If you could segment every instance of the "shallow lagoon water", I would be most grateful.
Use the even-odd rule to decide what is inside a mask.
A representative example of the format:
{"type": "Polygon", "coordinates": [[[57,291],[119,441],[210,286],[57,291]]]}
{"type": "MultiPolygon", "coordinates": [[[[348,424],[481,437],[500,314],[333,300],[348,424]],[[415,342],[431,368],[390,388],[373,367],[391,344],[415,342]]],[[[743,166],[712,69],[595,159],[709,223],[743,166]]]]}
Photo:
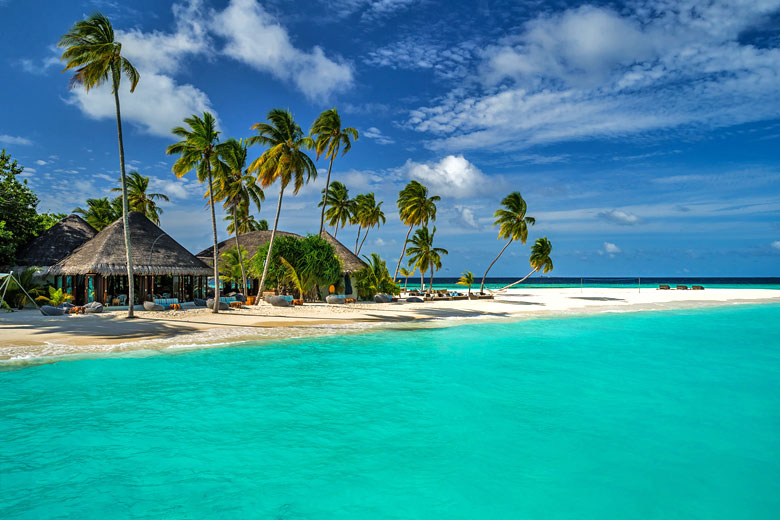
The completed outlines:
{"type": "Polygon", "coordinates": [[[776,489],[780,476],[780,305],[751,305],[698,310],[612,314],[310,338],[231,348],[54,363],[0,374],[0,518],[277,518],[281,519],[540,518],[776,518],[780,503],[776,489]]]}

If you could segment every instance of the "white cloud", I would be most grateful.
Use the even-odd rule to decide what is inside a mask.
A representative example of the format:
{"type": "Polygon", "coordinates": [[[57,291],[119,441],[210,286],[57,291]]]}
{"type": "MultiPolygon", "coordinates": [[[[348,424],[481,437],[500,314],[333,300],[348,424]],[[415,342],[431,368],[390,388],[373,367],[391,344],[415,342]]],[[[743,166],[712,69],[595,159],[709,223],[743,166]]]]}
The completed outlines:
{"type": "Polygon", "coordinates": [[[587,6],[554,15],[541,15],[523,25],[518,33],[500,40],[484,50],[481,67],[482,86],[461,85],[435,104],[412,111],[407,122],[412,128],[435,136],[429,147],[435,149],[523,148],[534,144],[606,137],[619,137],[689,126],[712,128],[780,117],[780,99],[776,95],[776,86],[780,80],[780,48],[749,45],[739,40],[739,36],[780,8],[780,0],[753,2],[713,1],[704,6],[691,0],[678,2],[651,2],[636,0],[619,13],[608,9],[587,6]]]}
{"type": "Polygon", "coordinates": [[[374,240],[374,244],[379,247],[383,247],[383,246],[387,245],[387,242],[380,237],[379,237],[374,240]]]}
{"type": "Polygon", "coordinates": [[[476,43],[472,41],[463,41],[459,43],[431,41],[428,36],[416,35],[392,43],[369,52],[363,60],[366,64],[377,67],[387,67],[393,69],[411,70],[418,69],[431,69],[439,78],[460,78],[467,74],[478,48],[476,43]]]}
{"type": "Polygon", "coordinates": [[[48,164],[47,161],[41,160],[36,160],[35,163],[40,166],[48,164]]]}
{"type": "Polygon", "coordinates": [[[451,223],[460,228],[475,229],[480,229],[481,227],[477,219],[474,208],[467,206],[459,205],[455,205],[454,208],[456,212],[455,216],[451,219],[451,223]]]}
{"type": "Polygon", "coordinates": [[[351,86],[353,79],[353,71],[351,65],[343,61],[326,57],[323,50],[317,45],[307,52],[296,48],[291,41],[287,30],[255,0],[231,0],[224,11],[215,13],[212,29],[215,33],[225,38],[227,43],[221,52],[258,70],[267,72],[282,80],[290,81],[311,100],[319,100],[351,86]]]}
{"type": "Polygon", "coordinates": [[[432,195],[449,196],[457,198],[471,197],[486,192],[489,186],[496,184],[495,180],[491,180],[479,169],[461,155],[449,155],[437,162],[417,163],[409,159],[401,168],[409,178],[417,180],[428,186],[432,195]]]}
{"type": "Polygon", "coordinates": [[[616,209],[607,210],[597,213],[597,217],[603,220],[620,225],[635,225],[641,223],[642,221],[637,215],[616,209]]]}
{"type": "MultiPolygon", "coordinates": [[[[61,63],[56,55],[52,55],[39,60],[24,58],[19,60],[19,64],[25,72],[37,75],[44,75],[50,68],[55,67],[61,63]]],[[[56,49],[52,49],[53,53],[56,52],[56,49]]]]}
{"type": "Polygon", "coordinates": [[[362,132],[361,135],[370,139],[375,140],[378,144],[382,145],[391,144],[395,142],[393,139],[383,134],[378,128],[374,127],[370,127],[362,132]]]}
{"type": "Polygon", "coordinates": [[[607,254],[610,258],[614,258],[616,254],[623,252],[616,244],[608,242],[603,242],[603,249],[597,252],[601,255],[607,254]]]}
{"type": "Polygon", "coordinates": [[[775,241],[771,243],[771,247],[775,249],[780,250],[780,241],[775,241]]]}
{"type": "Polygon", "coordinates": [[[32,141],[26,138],[18,136],[13,136],[5,134],[0,134],[0,144],[13,145],[32,145],[33,143],[32,141]]]}

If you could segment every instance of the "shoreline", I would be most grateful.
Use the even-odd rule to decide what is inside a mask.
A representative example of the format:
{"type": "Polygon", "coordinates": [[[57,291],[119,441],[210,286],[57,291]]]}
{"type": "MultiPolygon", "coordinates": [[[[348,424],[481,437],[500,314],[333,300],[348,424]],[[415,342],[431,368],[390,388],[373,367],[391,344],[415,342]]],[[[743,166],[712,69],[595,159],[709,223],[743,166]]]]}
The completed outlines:
{"type": "Polygon", "coordinates": [[[734,305],[780,303],[780,291],[768,289],[707,289],[703,291],[668,291],[613,288],[532,288],[519,288],[498,296],[493,300],[473,300],[387,304],[361,303],[342,306],[313,303],[300,307],[278,308],[265,304],[247,309],[220,312],[216,315],[203,308],[187,308],[182,311],[140,312],[137,319],[126,320],[123,311],[110,311],[102,314],[55,317],[44,317],[35,309],[0,314],[0,370],[11,369],[72,359],[111,357],[155,351],[169,352],[232,346],[279,340],[385,330],[436,327],[545,318],[561,318],[613,313],[693,309],[734,305]]]}

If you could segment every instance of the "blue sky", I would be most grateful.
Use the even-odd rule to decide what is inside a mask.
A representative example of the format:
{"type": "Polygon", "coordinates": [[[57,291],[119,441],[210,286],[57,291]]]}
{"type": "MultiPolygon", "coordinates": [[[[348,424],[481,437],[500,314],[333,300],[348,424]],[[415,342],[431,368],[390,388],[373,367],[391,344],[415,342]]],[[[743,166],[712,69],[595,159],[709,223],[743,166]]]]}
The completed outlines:
{"type": "MultiPolygon", "coordinates": [[[[89,197],[107,196],[119,177],[113,102],[108,89],[70,91],[54,44],[73,22],[98,9],[111,17],[125,53],[142,73],[136,93],[121,92],[128,166],[152,178],[153,187],[170,195],[161,226],[193,252],[209,245],[210,223],[195,176],[173,177],[165,147],[173,141],[168,131],[190,113],[208,110],[216,114],[224,137],[246,137],[273,107],[290,108],[305,131],[320,111],[336,106],[345,125],[356,127],[362,135],[348,155],[335,161],[333,178],[345,182],[353,195],[372,190],[383,204],[388,224],[371,232],[364,250],[377,251],[394,265],[405,233],[394,209],[398,191],[412,177],[442,196],[437,222],[439,246],[449,249],[441,275],[451,277],[468,268],[480,275],[501,246],[491,217],[505,193],[520,190],[537,220],[526,245],[513,245],[490,274],[509,276],[528,272],[528,250],[534,238],[546,236],[553,242],[554,276],[777,276],[780,257],[780,0],[636,0],[627,2],[358,0],[310,0],[306,2],[235,0],[29,2],[0,0],[2,61],[0,144],[25,166],[28,181],[41,196],[41,210],[70,211],[89,197]]],[[[303,233],[317,230],[319,213],[315,207],[328,165],[320,161],[320,178],[284,203],[279,229],[303,233]]],[[[278,191],[270,187],[259,218],[273,219],[278,191]]],[[[339,231],[346,244],[354,243],[355,228],[339,231]]]]}

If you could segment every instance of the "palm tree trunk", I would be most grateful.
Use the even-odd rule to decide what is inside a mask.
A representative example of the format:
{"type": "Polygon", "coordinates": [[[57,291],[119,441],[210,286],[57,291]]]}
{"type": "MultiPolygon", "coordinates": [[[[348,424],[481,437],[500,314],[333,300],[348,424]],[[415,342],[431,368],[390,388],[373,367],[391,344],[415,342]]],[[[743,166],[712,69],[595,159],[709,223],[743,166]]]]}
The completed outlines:
{"type": "Polygon", "coordinates": [[[213,182],[210,164],[210,158],[203,159],[206,160],[206,166],[208,174],[210,203],[212,223],[213,239],[214,244],[213,249],[214,277],[215,282],[214,303],[212,312],[216,314],[219,313],[220,294],[219,279],[218,250],[218,242],[215,211],[213,193],[213,182]]]}
{"type": "Polygon", "coordinates": [[[492,267],[500,257],[506,249],[512,242],[514,240],[510,239],[507,243],[502,249],[496,258],[491,263],[483,276],[481,283],[480,290],[480,294],[484,294],[484,289],[485,279],[488,273],[492,267]]]}
{"type": "Polygon", "coordinates": [[[237,250],[239,258],[242,276],[243,291],[242,292],[246,300],[247,294],[247,280],[244,263],[239,240],[238,224],[237,211],[237,207],[234,205],[233,209],[235,240],[237,250]]]}
{"type": "Polygon", "coordinates": [[[362,228],[362,226],[359,226],[358,232],[355,245],[355,254],[357,254],[358,248],[358,243],[359,241],[362,228]]]}
{"type": "Polygon", "coordinates": [[[433,285],[434,269],[432,264],[431,269],[430,284],[429,289],[433,295],[433,285]]]}
{"type": "Polygon", "coordinates": [[[116,110],[121,179],[124,235],[126,252],[127,273],[128,279],[128,318],[134,318],[134,302],[135,302],[133,273],[132,252],[129,223],[129,209],[126,178],[125,164],[120,106],[118,91],[118,83],[115,78],[114,83],[114,95],[116,110]]]}
{"type": "Polygon", "coordinates": [[[282,202],[283,194],[285,186],[281,185],[275,219],[269,243],[269,246],[265,261],[263,272],[258,292],[258,297],[257,304],[259,304],[262,297],[262,293],[264,289],[264,285],[266,280],[269,264],[271,257],[273,245],[278,224],[282,202]]]}
{"type": "Polygon", "coordinates": [[[356,254],[359,255],[365,241],[367,237],[369,230],[370,232],[370,227],[368,228],[366,228],[366,232],[365,232],[363,240],[361,242],[356,254]]]}
{"type": "Polygon", "coordinates": [[[500,289],[502,291],[512,287],[519,284],[523,282],[540,269],[538,268],[534,268],[530,273],[523,278],[515,282],[500,289]]]}
{"type": "Polygon", "coordinates": [[[334,236],[335,239],[337,237],[337,233],[339,228],[338,225],[337,225],[335,229],[334,236]]]}
{"type": "MultiPolygon", "coordinates": [[[[394,276],[393,277],[393,282],[395,283],[401,263],[405,255],[406,249],[406,244],[408,243],[408,239],[412,229],[414,225],[410,225],[409,229],[406,236],[403,246],[402,253],[397,264],[394,276]]],[[[421,273],[421,278],[423,277],[421,273]]]]}
{"type": "Polygon", "coordinates": [[[425,293],[424,292],[424,273],[421,268],[420,272],[421,282],[421,292],[425,293]]]}
{"type": "Polygon", "coordinates": [[[324,217],[326,206],[329,183],[331,175],[332,165],[335,158],[336,153],[333,153],[329,164],[328,173],[327,173],[325,190],[323,195],[320,227],[319,230],[319,236],[322,232],[324,227],[324,217]]]}
{"type": "Polygon", "coordinates": [[[407,291],[408,281],[408,277],[406,277],[405,280],[404,291],[407,292],[409,291],[407,291]]]}

